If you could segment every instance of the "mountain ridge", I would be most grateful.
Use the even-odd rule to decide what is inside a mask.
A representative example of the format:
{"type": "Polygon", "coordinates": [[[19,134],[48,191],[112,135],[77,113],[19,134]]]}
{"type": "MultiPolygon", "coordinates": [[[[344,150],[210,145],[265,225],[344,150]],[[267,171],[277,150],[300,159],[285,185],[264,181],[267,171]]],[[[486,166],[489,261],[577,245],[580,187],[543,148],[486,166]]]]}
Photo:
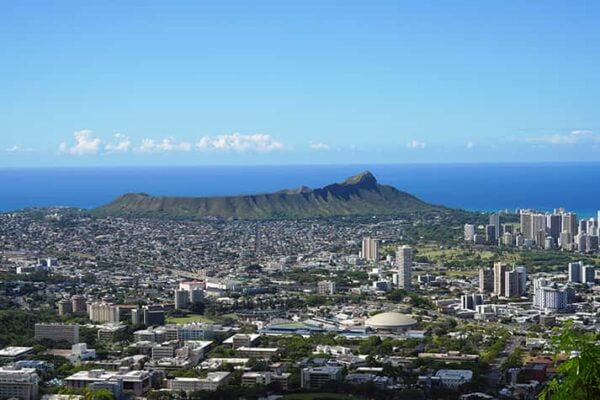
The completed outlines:
{"type": "Polygon", "coordinates": [[[397,215],[409,213],[458,211],[441,206],[429,204],[408,193],[399,190],[391,186],[379,184],[374,175],[367,170],[340,182],[313,189],[303,186],[293,189],[287,189],[275,192],[232,196],[197,197],[154,196],[144,193],[128,193],[119,197],[112,202],[93,211],[98,214],[174,217],[240,219],[270,219],[303,218],[361,215],[397,215]]]}

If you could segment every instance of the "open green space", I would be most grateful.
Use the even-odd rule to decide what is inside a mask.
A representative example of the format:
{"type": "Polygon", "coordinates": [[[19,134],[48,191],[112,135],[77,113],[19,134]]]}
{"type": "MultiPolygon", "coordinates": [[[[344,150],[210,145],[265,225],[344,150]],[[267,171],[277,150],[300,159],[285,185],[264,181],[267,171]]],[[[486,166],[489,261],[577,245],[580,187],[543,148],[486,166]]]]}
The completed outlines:
{"type": "Polygon", "coordinates": [[[168,317],[166,321],[167,323],[172,324],[183,324],[195,322],[203,322],[210,323],[214,322],[213,320],[203,315],[191,314],[189,314],[189,315],[181,317],[168,317]]]}

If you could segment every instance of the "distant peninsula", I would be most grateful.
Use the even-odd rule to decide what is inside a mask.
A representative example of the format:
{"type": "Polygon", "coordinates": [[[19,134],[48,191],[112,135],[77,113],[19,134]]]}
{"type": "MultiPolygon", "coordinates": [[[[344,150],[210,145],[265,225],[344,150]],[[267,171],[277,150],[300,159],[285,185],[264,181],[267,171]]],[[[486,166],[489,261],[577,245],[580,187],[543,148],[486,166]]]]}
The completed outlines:
{"type": "Polygon", "coordinates": [[[131,193],[123,195],[112,202],[94,210],[94,214],[107,215],[188,218],[248,219],[254,220],[267,219],[300,219],[341,216],[396,215],[419,214],[431,212],[447,214],[464,212],[427,203],[408,193],[399,190],[391,186],[379,184],[372,173],[365,171],[340,183],[334,183],[320,188],[312,189],[304,186],[294,189],[262,194],[209,197],[185,197],[153,196],[142,193],[131,193]]]}

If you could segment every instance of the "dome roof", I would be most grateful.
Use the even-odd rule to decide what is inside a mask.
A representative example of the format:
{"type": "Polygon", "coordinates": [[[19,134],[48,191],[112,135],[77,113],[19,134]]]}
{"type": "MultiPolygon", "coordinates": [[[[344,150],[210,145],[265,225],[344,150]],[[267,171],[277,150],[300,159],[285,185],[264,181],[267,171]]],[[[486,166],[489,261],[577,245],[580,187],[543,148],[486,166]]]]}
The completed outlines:
{"type": "Polygon", "coordinates": [[[409,315],[407,315],[395,312],[385,312],[373,316],[365,321],[366,325],[373,328],[396,328],[409,327],[414,325],[418,322],[409,315]]]}

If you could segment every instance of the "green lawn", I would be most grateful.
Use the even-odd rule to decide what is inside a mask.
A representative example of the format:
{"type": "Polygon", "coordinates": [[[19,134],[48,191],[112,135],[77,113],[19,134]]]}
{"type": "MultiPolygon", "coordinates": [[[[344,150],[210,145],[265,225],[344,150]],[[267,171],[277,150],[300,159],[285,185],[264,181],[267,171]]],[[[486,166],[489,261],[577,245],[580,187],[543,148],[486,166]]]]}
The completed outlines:
{"type": "Polygon", "coordinates": [[[203,322],[210,323],[215,322],[209,318],[202,315],[190,314],[188,316],[182,317],[168,317],[166,321],[169,324],[182,324],[194,322],[203,322]]]}

